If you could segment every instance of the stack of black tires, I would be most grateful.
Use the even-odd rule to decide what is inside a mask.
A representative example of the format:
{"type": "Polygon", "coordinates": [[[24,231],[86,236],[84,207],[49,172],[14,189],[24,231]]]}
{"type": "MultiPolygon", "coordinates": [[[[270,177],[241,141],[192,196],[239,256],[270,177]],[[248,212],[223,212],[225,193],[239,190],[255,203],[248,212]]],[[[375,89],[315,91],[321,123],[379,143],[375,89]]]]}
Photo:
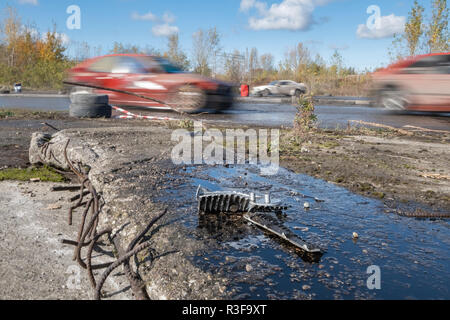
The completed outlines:
{"type": "Polygon", "coordinates": [[[112,108],[109,104],[109,99],[107,95],[99,95],[88,93],[77,92],[70,95],[70,99],[71,103],[69,113],[71,117],[82,118],[111,118],[112,112],[112,108]]]}

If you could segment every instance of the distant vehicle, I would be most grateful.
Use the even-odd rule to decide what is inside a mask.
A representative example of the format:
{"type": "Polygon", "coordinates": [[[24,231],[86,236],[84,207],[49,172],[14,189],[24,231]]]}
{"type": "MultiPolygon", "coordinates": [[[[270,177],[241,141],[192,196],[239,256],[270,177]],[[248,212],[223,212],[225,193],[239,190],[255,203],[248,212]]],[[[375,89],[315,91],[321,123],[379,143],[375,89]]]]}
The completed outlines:
{"type": "MultiPolygon", "coordinates": [[[[69,70],[67,80],[70,82],[120,90],[152,98],[168,104],[173,108],[185,112],[197,112],[205,110],[212,110],[217,111],[228,108],[233,104],[232,86],[227,83],[183,71],[168,60],[160,57],[134,54],[115,54],[90,59],[69,70]]],[[[74,87],[74,91],[88,91],[108,95],[110,104],[121,106],[166,107],[166,105],[127,94],[98,89],[92,90],[81,87],[74,87]]]]}
{"type": "Polygon", "coordinates": [[[298,83],[290,80],[280,80],[278,81],[274,81],[264,86],[260,86],[252,88],[251,93],[253,95],[259,96],[280,95],[295,96],[299,96],[306,93],[307,89],[306,85],[302,83],[298,83]]]}
{"type": "Polygon", "coordinates": [[[450,52],[445,53],[439,53],[416,56],[400,61],[385,68],[373,74],[375,96],[377,105],[390,110],[434,111],[439,112],[450,112],[450,52]]]}

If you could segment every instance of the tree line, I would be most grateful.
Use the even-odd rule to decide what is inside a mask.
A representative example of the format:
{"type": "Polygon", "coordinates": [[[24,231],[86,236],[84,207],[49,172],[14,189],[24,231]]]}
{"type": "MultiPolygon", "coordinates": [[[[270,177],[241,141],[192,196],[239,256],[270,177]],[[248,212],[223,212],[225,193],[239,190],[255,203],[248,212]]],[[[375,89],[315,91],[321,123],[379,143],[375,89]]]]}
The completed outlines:
{"type": "MultiPolygon", "coordinates": [[[[142,53],[166,57],[185,70],[237,83],[245,83],[255,85],[266,83],[274,80],[287,79],[306,83],[315,94],[349,94],[354,95],[365,94],[370,86],[370,76],[368,71],[358,72],[353,68],[345,65],[343,58],[337,49],[327,62],[320,54],[313,55],[306,44],[300,42],[285,51],[282,61],[277,62],[271,53],[260,54],[257,48],[224,52],[221,43],[221,33],[215,27],[208,29],[200,29],[192,35],[192,49],[189,55],[181,47],[178,33],[167,36],[167,47],[162,50],[149,46],[144,47],[116,42],[107,53],[142,53]]],[[[56,31],[56,27],[42,34],[32,25],[24,25],[14,8],[7,7],[0,29],[0,84],[12,84],[20,81],[25,87],[54,89],[62,87],[62,81],[66,70],[84,60],[104,53],[101,47],[91,47],[88,43],[71,41],[70,45],[64,41],[64,37],[56,31]]],[[[393,42],[389,49],[390,56],[394,59],[421,53],[445,51],[449,51],[448,9],[446,0],[431,0],[432,14],[427,18],[424,7],[416,0],[409,14],[403,34],[394,36],[393,42]]]]}
{"type": "Polygon", "coordinates": [[[8,7],[6,10],[6,17],[2,22],[0,30],[2,38],[0,44],[0,84],[9,85],[16,83],[23,83],[30,87],[39,88],[53,88],[60,87],[63,79],[64,71],[72,66],[73,62],[64,54],[67,48],[61,35],[56,32],[56,27],[42,35],[35,27],[22,24],[21,20],[14,8],[8,7]]]}

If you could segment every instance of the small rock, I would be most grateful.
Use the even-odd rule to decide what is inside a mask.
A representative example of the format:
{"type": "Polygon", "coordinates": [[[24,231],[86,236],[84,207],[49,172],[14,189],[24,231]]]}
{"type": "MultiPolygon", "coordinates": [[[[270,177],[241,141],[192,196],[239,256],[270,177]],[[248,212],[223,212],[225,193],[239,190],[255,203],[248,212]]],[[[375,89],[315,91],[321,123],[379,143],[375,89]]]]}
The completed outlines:
{"type": "Polygon", "coordinates": [[[39,178],[32,178],[28,181],[33,182],[39,182],[42,180],[39,178]]]}
{"type": "Polygon", "coordinates": [[[368,254],[368,251],[365,249],[361,251],[365,254],[368,254]]]}
{"type": "Polygon", "coordinates": [[[47,208],[47,210],[57,210],[62,208],[63,207],[59,204],[55,203],[56,204],[50,204],[47,208]]]}
{"type": "Polygon", "coordinates": [[[304,204],[304,208],[307,209],[311,208],[310,207],[310,206],[309,202],[305,202],[304,204]]]}
{"type": "Polygon", "coordinates": [[[359,237],[358,233],[354,232],[353,233],[353,239],[358,239],[359,237]]]}
{"type": "Polygon", "coordinates": [[[253,267],[249,264],[247,264],[245,268],[247,272],[251,272],[253,269],[253,267]]]}
{"type": "Polygon", "coordinates": [[[307,285],[303,285],[302,288],[303,291],[306,291],[311,289],[311,286],[307,285]]]}

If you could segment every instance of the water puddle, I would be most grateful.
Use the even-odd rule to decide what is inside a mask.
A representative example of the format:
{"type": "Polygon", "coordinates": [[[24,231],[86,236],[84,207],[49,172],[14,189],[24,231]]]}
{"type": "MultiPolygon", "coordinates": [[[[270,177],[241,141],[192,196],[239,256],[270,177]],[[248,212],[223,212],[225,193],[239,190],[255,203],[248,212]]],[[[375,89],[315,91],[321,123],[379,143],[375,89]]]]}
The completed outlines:
{"type": "Polygon", "coordinates": [[[259,175],[259,168],[250,166],[222,167],[195,166],[180,171],[180,175],[186,183],[167,191],[165,198],[176,199],[174,206],[183,211],[182,223],[192,231],[192,236],[204,241],[209,249],[192,258],[197,265],[206,271],[222,274],[229,278],[235,291],[234,298],[239,299],[449,299],[450,269],[450,232],[448,220],[425,220],[402,217],[389,213],[383,202],[363,197],[329,183],[282,169],[276,176],[265,177],[259,175]],[[210,218],[199,218],[195,194],[198,184],[212,191],[230,190],[261,195],[270,192],[273,201],[279,200],[289,207],[281,217],[271,216],[306,242],[318,246],[326,251],[319,261],[312,262],[302,258],[295,249],[257,228],[238,216],[233,217],[217,215],[210,218]],[[381,290],[368,290],[367,281],[371,274],[367,273],[368,266],[377,265],[381,271],[381,290]],[[353,239],[353,232],[358,233],[359,239],[353,239]],[[304,209],[305,201],[309,203],[310,209],[304,209]]]}

